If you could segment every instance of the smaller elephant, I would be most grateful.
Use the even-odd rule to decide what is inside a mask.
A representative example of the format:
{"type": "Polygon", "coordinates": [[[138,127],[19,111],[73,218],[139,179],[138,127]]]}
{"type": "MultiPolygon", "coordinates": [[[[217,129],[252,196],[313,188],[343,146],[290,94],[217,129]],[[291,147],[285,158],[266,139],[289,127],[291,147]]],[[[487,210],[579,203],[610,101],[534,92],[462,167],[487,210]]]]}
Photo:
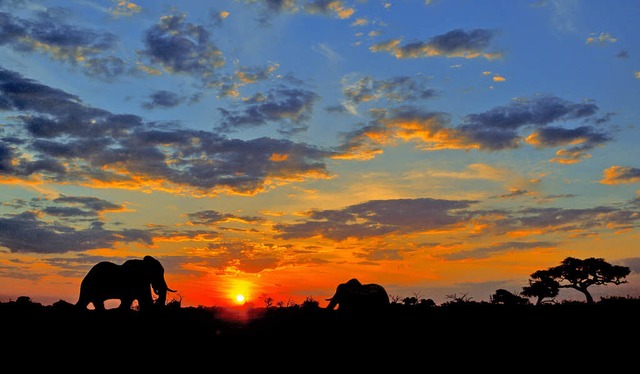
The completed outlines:
{"type": "Polygon", "coordinates": [[[120,299],[119,309],[126,310],[131,309],[133,301],[137,300],[140,311],[147,310],[154,306],[165,306],[167,292],[177,292],[168,287],[164,277],[164,269],[160,262],[151,256],[147,255],[142,259],[130,259],[120,265],[107,261],[100,262],[93,266],[85,276],[81,283],[79,299],[75,305],[80,308],[87,309],[89,302],[93,304],[95,310],[105,310],[104,301],[111,299],[120,299]],[[154,305],[151,288],[158,297],[154,305]]]}
{"type": "Polygon", "coordinates": [[[354,278],[346,282],[339,284],[333,297],[326,299],[329,303],[325,309],[332,310],[338,307],[337,310],[349,312],[358,311],[378,311],[390,305],[390,301],[387,293],[384,287],[375,283],[365,284],[361,284],[358,279],[354,278]]]}

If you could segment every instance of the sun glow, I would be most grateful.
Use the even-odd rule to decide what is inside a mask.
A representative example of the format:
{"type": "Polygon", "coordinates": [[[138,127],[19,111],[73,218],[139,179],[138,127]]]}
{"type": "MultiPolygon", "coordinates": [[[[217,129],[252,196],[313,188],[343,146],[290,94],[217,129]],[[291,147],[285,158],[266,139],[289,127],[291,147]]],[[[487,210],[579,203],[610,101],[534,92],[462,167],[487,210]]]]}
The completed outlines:
{"type": "Polygon", "coordinates": [[[230,305],[241,306],[247,304],[251,300],[252,292],[254,286],[250,281],[238,279],[234,279],[229,282],[228,287],[228,291],[227,295],[230,305]]]}

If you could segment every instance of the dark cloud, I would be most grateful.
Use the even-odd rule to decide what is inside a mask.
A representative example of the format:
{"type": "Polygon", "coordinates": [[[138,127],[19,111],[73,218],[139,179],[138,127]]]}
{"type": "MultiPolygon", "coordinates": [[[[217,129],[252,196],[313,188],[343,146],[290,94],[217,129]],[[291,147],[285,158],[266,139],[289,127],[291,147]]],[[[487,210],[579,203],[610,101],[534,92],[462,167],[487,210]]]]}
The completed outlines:
{"type": "MultiPolygon", "coordinates": [[[[108,211],[125,211],[125,207],[96,197],[86,196],[72,196],[62,195],[52,200],[40,198],[31,199],[30,201],[16,200],[1,205],[18,209],[30,208],[17,214],[10,214],[0,217],[0,246],[8,248],[13,252],[54,253],[61,253],[102,248],[113,248],[119,244],[140,243],[151,245],[154,241],[191,240],[210,240],[219,239],[219,234],[211,230],[174,230],[163,226],[151,225],[144,229],[107,230],[105,222],[101,221],[101,213],[108,211]],[[42,218],[48,216],[55,217],[55,221],[47,221],[42,218]]],[[[226,215],[228,219],[245,222],[259,221],[257,217],[240,217],[232,215],[226,215]]]]}
{"type": "Polygon", "coordinates": [[[69,204],[75,204],[80,205],[85,208],[93,212],[98,213],[106,211],[114,211],[123,210],[124,206],[110,202],[109,201],[94,197],[80,196],[68,196],[62,195],[53,200],[54,203],[69,204]]]}
{"type": "Polygon", "coordinates": [[[298,3],[299,0],[242,0],[248,4],[258,4],[258,22],[264,26],[269,26],[271,22],[271,17],[277,16],[283,13],[295,13],[299,10],[298,3]]]}
{"type": "MultiPolygon", "coordinates": [[[[351,206],[338,210],[312,210],[306,213],[307,218],[298,223],[274,225],[278,238],[287,239],[320,237],[336,241],[408,234],[426,233],[430,231],[457,230],[466,231],[471,227],[481,228],[469,232],[468,239],[476,241],[479,237],[508,236],[516,232],[520,236],[545,234],[554,235],[559,239],[570,236],[595,236],[604,231],[614,231],[637,228],[640,224],[640,213],[634,205],[627,207],[616,207],[600,206],[582,209],[548,208],[505,209],[499,210],[478,210],[470,209],[478,202],[466,200],[446,200],[421,198],[413,199],[377,200],[351,206]]],[[[448,259],[485,258],[494,253],[554,247],[559,243],[555,241],[506,241],[486,247],[481,247],[468,251],[444,255],[448,259]]],[[[440,243],[445,246],[451,243],[440,243]]]]}
{"type": "Polygon", "coordinates": [[[53,138],[61,136],[81,136],[85,137],[116,136],[126,133],[131,128],[142,124],[141,119],[133,115],[115,115],[103,110],[94,108],[84,105],[78,97],[57,89],[38,83],[15,72],[0,68],[0,110],[11,110],[25,113],[18,117],[30,133],[36,137],[43,138],[53,138]]]}
{"type": "Polygon", "coordinates": [[[0,172],[4,174],[9,174],[14,170],[13,161],[13,152],[11,147],[3,142],[0,142],[0,172]]]}
{"type": "Polygon", "coordinates": [[[142,105],[144,109],[165,108],[170,108],[175,107],[179,105],[185,101],[185,99],[179,95],[165,90],[160,90],[155,92],[150,95],[149,100],[142,105]]]}
{"type": "Polygon", "coordinates": [[[113,247],[117,243],[140,242],[151,245],[152,237],[147,231],[131,229],[116,231],[105,230],[98,224],[85,229],[79,229],[57,223],[50,223],[39,220],[35,212],[25,212],[6,218],[0,218],[0,245],[7,248],[13,253],[49,253],[81,252],[93,249],[113,247]]]}
{"type": "Polygon", "coordinates": [[[478,29],[467,31],[460,29],[456,29],[441,35],[438,35],[425,42],[413,42],[400,46],[397,40],[389,41],[372,46],[370,49],[375,52],[382,51],[387,51],[399,58],[420,58],[440,56],[449,57],[458,57],[469,58],[484,57],[490,59],[498,57],[499,54],[486,51],[495,35],[495,31],[483,29],[478,29]]]}
{"type": "Polygon", "coordinates": [[[52,158],[44,157],[40,159],[28,160],[23,158],[19,160],[13,171],[15,176],[24,177],[28,177],[37,174],[47,174],[57,176],[53,179],[62,180],[58,177],[64,177],[67,172],[66,166],[58,160],[52,158]]]}
{"type": "Polygon", "coordinates": [[[351,112],[342,104],[338,104],[340,105],[334,105],[325,107],[324,109],[327,113],[346,114],[351,112]]]}
{"type": "MultiPolygon", "coordinates": [[[[14,117],[18,124],[22,124],[28,133],[11,138],[19,141],[7,142],[5,137],[0,143],[0,165],[11,175],[21,178],[38,174],[46,179],[92,185],[98,182],[115,187],[138,189],[153,186],[172,189],[178,192],[216,194],[220,192],[250,194],[262,191],[271,180],[287,181],[308,178],[320,178],[328,175],[324,160],[334,154],[307,144],[269,138],[260,138],[247,141],[222,137],[216,133],[181,129],[177,127],[162,129],[152,124],[145,124],[139,116],[124,114],[116,114],[84,105],[78,98],[63,91],[40,84],[11,71],[0,69],[0,109],[23,113],[14,117]]],[[[256,103],[254,108],[263,119],[287,118],[296,123],[306,118],[315,95],[307,91],[285,90],[277,91],[286,97],[285,102],[256,103]]]]}
{"type": "Polygon", "coordinates": [[[350,206],[341,210],[312,210],[307,213],[308,218],[304,223],[275,225],[274,229],[280,233],[276,236],[285,239],[321,236],[328,239],[339,241],[349,238],[363,238],[393,234],[401,234],[449,228],[454,227],[467,219],[456,211],[467,208],[475,201],[462,200],[458,201],[424,198],[416,199],[376,200],[350,206]]]}
{"type": "Polygon", "coordinates": [[[65,113],[71,111],[75,112],[80,106],[78,97],[67,93],[63,91],[40,84],[30,79],[25,78],[18,73],[0,67],[0,109],[5,110],[27,111],[40,112],[44,114],[57,115],[61,116],[65,113]]]}
{"type": "Polygon", "coordinates": [[[509,193],[492,196],[489,198],[504,199],[508,199],[515,198],[528,195],[531,193],[527,190],[515,189],[509,192],[509,193]]]}
{"type": "Polygon", "coordinates": [[[279,13],[284,12],[288,12],[297,11],[297,6],[298,0],[247,0],[250,2],[256,2],[261,4],[267,9],[272,12],[279,13]]]}
{"type": "Polygon", "coordinates": [[[29,20],[20,18],[9,13],[0,13],[0,45],[7,45],[16,50],[23,53],[41,52],[49,55],[52,59],[61,61],[76,66],[80,66],[85,74],[112,77],[116,76],[124,72],[124,62],[118,58],[108,54],[116,45],[117,39],[113,33],[99,32],[90,29],[74,27],[64,23],[70,11],[63,8],[50,8],[44,11],[35,12],[35,19],[29,20]]]}
{"type": "Polygon", "coordinates": [[[354,157],[365,154],[374,155],[382,144],[391,144],[397,140],[417,142],[419,148],[426,150],[455,149],[477,149],[485,151],[498,151],[518,148],[527,143],[539,148],[569,146],[569,148],[558,150],[553,162],[574,163],[590,156],[587,152],[612,140],[612,134],[599,130],[589,123],[601,124],[611,116],[597,117],[598,106],[591,102],[575,103],[553,96],[540,96],[531,98],[520,98],[507,105],[497,107],[485,112],[465,116],[462,122],[456,126],[451,125],[450,116],[444,113],[429,112],[411,105],[381,109],[371,113],[373,120],[358,129],[343,134],[342,144],[337,149],[344,153],[344,157],[354,157]],[[575,126],[574,122],[579,122],[582,126],[575,126]],[[567,123],[566,127],[560,125],[567,123]]]}
{"type": "Polygon", "coordinates": [[[141,51],[141,55],[148,57],[153,64],[158,64],[171,73],[179,74],[183,73],[191,75],[197,78],[208,78],[219,68],[225,64],[225,59],[218,47],[211,41],[209,33],[204,27],[190,23],[185,22],[186,14],[163,16],[158,23],[146,31],[144,41],[146,49],[141,51]]]}
{"type": "Polygon", "coordinates": [[[95,227],[102,227],[100,222],[95,220],[102,212],[109,211],[123,211],[124,207],[96,197],[78,196],[68,196],[62,195],[52,200],[42,199],[32,199],[31,201],[15,202],[2,205],[12,207],[16,209],[27,207],[33,208],[32,212],[40,212],[47,215],[55,217],[60,220],[58,223],[66,221],[77,221],[78,218],[88,217],[92,218],[91,224],[95,227]]]}
{"type": "Polygon", "coordinates": [[[524,140],[537,147],[543,148],[570,145],[575,145],[570,148],[562,151],[554,161],[569,163],[576,162],[583,158],[587,157],[586,152],[611,140],[612,136],[605,133],[596,131],[592,126],[581,126],[573,128],[567,128],[556,126],[547,126],[552,123],[573,121],[577,120],[588,121],[594,118],[597,113],[598,107],[592,102],[574,103],[552,96],[543,96],[526,99],[521,98],[505,106],[497,107],[483,113],[467,115],[463,123],[457,127],[460,136],[465,139],[467,144],[476,144],[480,149],[491,150],[499,150],[519,147],[524,140]],[[526,138],[522,132],[526,128],[533,128],[534,132],[526,138]]]}
{"type": "Polygon", "coordinates": [[[0,217],[0,247],[5,247],[14,253],[55,253],[80,252],[94,249],[113,248],[121,244],[136,243],[151,245],[156,241],[189,240],[219,240],[220,236],[216,232],[209,230],[175,230],[164,227],[149,225],[150,228],[140,229],[108,230],[104,228],[106,224],[96,219],[100,212],[111,210],[122,210],[122,206],[98,198],[77,196],[63,196],[50,201],[46,200],[27,202],[23,204],[13,204],[17,207],[27,205],[46,205],[43,209],[26,211],[16,214],[0,217]],[[56,221],[46,221],[41,219],[42,213],[55,217],[56,221]],[[81,207],[67,206],[69,205],[80,205],[81,207]],[[83,223],[86,227],[77,227],[83,223]]]}
{"type": "Polygon", "coordinates": [[[350,17],[354,14],[355,10],[356,9],[345,6],[344,1],[340,0],[313,0],[306,2],[303,6],[304,11],[310,14],[333,15],[341,19],[346,19],[350,17]]]}
{"type": "Polygon", "coordinates": [[[308,126],[303,123],[310,118],[314,103],[320,97],[316,94],[307,90],[296,88],[280,87],[269,91],[265,94],[259,93],[244,102],[245,108],[239,111],[231,111],[220,107],[219,110],[223,117],[222,123],[216,129],[223,132],[232,132],[242,128],[262,126],[272,122],[280,123],[279,131],[284,134],[290,134],[305,131],[308,126]]]}
{"type": "Polygon", "coordinates": [[[507,212],[505,217],[494,222],[496,231],[506,233],[512,230],[516,231],[520,230],[543,231],[547,233],[555,232],[590,233],[604,229],[621,229],[638,227],[640,220],[640,212],[633,209],[629,209],[604,206],[599,206],[591,208],[578,209],[548,208],[529,208],[507,212]]]}
{"type": "Polygon", "coordinates": [[[594,103],[573,103],[557,97],[549,96],[542,96],[531,98],[521,98],[512,102],[508,105],[494,108],[486,112],[477,114],[471,114],[466,116],[463,126],[470,128],[486,127],[504,129],[517,129],[527,125],[540,126],[544,126],[557,121],[565,121],[585,118],[592,116],[597,112],[598,108],[594,103]]]}
{"type": "Polygon", "coordinates": [[[90,159],[92,153],[108,147],[109,146],[114,144],[113,140],[106,137],[91,139],[83,138],[75,139],[75,141],[67,142],[56,140],[39,139],[32,142],[32,149],[50,157],[66,159],[79,159],[86,158],[90,159]]]}
{"type": "Polygon", "coordinates": [[[128,72],[128,68],[126,62],[120,58],[113,56],[109,56],[102,58],[88,58],[83,61],[83,65],[85,73],[91,76],[108,78],[108,79],[117,77],[128,72]]]}
{"type": "Polygon", "coordinates": [[[613,136],[601,132],[597,132],[590,126],[581,126],[576,128],[571,129],[556,127],[547,127],[539,129],[534,132],[528,137],[527,141],[537,147],[548,147],[570,145],[575,145],[559,152],[559,156],[551,160],[555,162],[570,163],[576,162],[589,156],[586,152],[611,140],[613,136]]]}
{"type": "MultiPolygon", "coordinates": [[[[442,51],[445,55],[467,54],[470,51],[480,51],[485,49],[489,46],[490,42],[495,35],[494,31],[482,29],[478,29],[467,31],[460,29],[456,29],[444,34],[436,36],[430,39],[428,45],[438,51],[442,51]]],[[[411,49],[408,45],[407,50],[411,49]]]]}
{"type": "Polygon", "coordinates": [[[75,207],[47,207],[42,210],[42,212],[48,215],[60,217],[74,217],[91,216],[89,217],[97,216],[97,213],[94,211],[88,211],[75,207]]]}
{"type": "Polygon", "coordinates": [[[403,76],[398,76],[385,80],[377,80],[371,77],[365,77],[359,80],[345,88],[343,93],[347,100],[355,104],[374,100],[385,99],[390,102],[397,102],[421,100],[430,98],[436,95],[436,91],[434,89],[427,87],[428,79],[422,76],[413,77],[403,76]]]}
{"type": "Polygon", "coordinates": [[[603,133],[595,132],[593,128],[589,126],[581,126],[576,128],[570,129],[558,127],[547,127],[540,129],[535,132],[536,140],[537,140],[536,145],[548,147],[569,144],[573,144],[577,142],[585,143],[595,145],[604,143],[611,140],[611,136],[603,133]]]}
{"type": "Polygon", "coordinates": [[[539,248],[545,248],[554,247],[559,244],[555,242],[546,242],[542,241],[530,242],[520,242],[515,241],[511,242],[505,242],[497,243],[487,247],[482,247],[467,251],[463,251],[442,255],[442,258],[449,260],[454,260],[477,259],[487,258],[496,253],[522,251],[539,248]]]}
{"type": "Polygon", "coordinates": [[[254,83],[267,80],[271,78],[272,74],[275,70],[279,68],[279,64],[272,64],[265,66],[243,66],[239,68],[235,72],[235,77],[245,84],[250,83],[254,83]]]}
{"type": "Polygon", "coordinates": [[[620,50],[616,55],[616,57],[625,59],[630,58],[630,55],[628,51],[626,50],[620,50]]]}
{"type": "Polygon", "coordinates": [[[189,223],[195,225],[214,225],[225,222],[234,221],[242,222],[247,223],[257,223],[263,221],[263,219],[259,217],[251,216],[240,216],[233,214],[224,214],[216,211],[210,210],[204,210],[206,211],[201,211],[187,214],[188,220],[189,223]]]}

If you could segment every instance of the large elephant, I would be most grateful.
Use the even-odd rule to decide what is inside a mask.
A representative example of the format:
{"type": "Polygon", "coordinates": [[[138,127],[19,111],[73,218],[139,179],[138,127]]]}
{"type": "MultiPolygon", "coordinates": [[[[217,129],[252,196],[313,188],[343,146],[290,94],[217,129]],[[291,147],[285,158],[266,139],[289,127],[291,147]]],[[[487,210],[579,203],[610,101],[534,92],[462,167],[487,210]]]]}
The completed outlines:
{"type": "Polygon", "coordinates": [[[391,304],[387,293],[384,287],[375,283],[365,284],[361,284],[358,279],[354,278],[346,282],[339,284],[333,297],[326,299],[329,303],[326,309],[332,310],[336,308],[341,311],[353,312],[354,311],[375,311],[380,310],[391,304]]]}
{"type": "Polygon", "coordinates": [[[137,300],[140,311],[149,310],[153,305],[165,306],[167,292],[177,292],[168,287],[164,277],[164,269],[160,262],[151,256],[147,255],[142,259],[130,259],[120,265],[107,261],[100,262],[92,267],[81,282],[79,299],[75,305],[85,310],[91,302],[96,310],[105,310],[104,301],[111,299],[116,299],[120,300],[119,308],[125,310],[131,309],[133,301],[137,300]],[[151,288],[158,297],[154,304],[151,288]]]}

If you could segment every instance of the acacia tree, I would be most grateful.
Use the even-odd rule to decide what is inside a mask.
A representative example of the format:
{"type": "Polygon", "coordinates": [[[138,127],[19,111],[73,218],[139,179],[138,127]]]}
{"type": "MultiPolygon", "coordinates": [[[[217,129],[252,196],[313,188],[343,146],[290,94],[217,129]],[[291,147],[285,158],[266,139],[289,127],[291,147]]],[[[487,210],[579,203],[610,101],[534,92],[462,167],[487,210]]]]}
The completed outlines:
{"type": "Polygon", "coordinates": [[[609,264],[602,258],[596,258],[592,257],[583,260],[571,257],[567,257],[562,261],[561,265],[549,268],[548,270],[542,270],[531,274],[530,286],[523,288],[523,292],[536,292],[536,296],[540,297],[545,292],[551,294],[561,288],[572,288],[584,294],[588,304],[592,304],[594,301],[592,296],[588,290],[589,286],[613,284],[618,285],[628,282],[625,279],[630,272],[630,267],[609,264]]]}
{"type": "Polygon", "coordinates": [[[535,305],[541,305],[544,301],[544,299],[549,298],[553,299],[559,294],[559,283],[550,275],[548,270],[540,270],[531,274],[531,279],[529,281],[529,286],[525,286],[520,294],[527,297],[536,297],[537,299],[535,305]]]}

